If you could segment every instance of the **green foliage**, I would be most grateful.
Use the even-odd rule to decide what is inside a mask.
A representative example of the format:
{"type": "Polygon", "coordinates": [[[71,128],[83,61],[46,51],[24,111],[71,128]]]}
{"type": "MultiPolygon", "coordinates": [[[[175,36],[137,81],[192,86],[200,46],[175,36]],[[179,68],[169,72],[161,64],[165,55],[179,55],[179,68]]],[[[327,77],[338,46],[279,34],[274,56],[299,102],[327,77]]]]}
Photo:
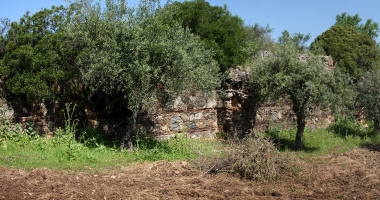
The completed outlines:
{"type": "MultiPolygon", "coordinates": [[[[65,44],[65,35],[62,28],[70,21],[70,17],[75,9],[75,5],[70,8],[58,7],[53,6],[52,9],[44,9],[30,16],[28,11],[21,19],[19,23],[13,22],[10,29],[5,36],[1,38],[1,43],[5,48],[0,57],[2,60],[0,64],[0,73],[4,78],[3,88],[9,93],[17,95],[23,95],[27,97],[28,102],[33,102],[37,100],[47,99],[56,97],[57,91],[63,92],[64,85],[76,74],[76,70],[71,68],[72,62],[72,52],[65,52],[62,48],[65,44]]],[[[74,90],[69,90],[65,92],[71,93],[74,90]]]]}
{"type": "MultiPolygon", "coordinates": [[[[153,162],[161,160],[175,161],[180,160],[185,160],[185,157],[196,159],[199,154],[208,155],[216,149],[220,149],[221,144],[215,141],[195,140],[181,136],[177,136],[167,140],[159,141],[143,137],[139,138],[139,148],[134,152],[127,151],[107,145],[103,145],[101,140],[87,136],[88,143],[82,143],[75,141],[73,137],[66,133],[64,129],[58,129],[55,133],[55,137],[50,139],[42,138],[31,140],[25,145],[21,145],[11,140],[5,141],[0,139],[0,154],[5,159],[0,159],[0,165],[9,167],[34,168],[38,168],[45,167],[55,169],[87,170],[92,168],[95,170],[100,170],[129,165],[135,162],[153,162]],[[91,148],[91,141],[101,142],[91,148]],[[3,148],[5,144],[8,148],[3,148]]],[[[88,132],[94,132],[95,130],[87,129],[88,132]]],[[[106,140],[105,143],[111,143],[113,142],[106,140]]]]}
{"type": "Polygon", "coordinates": [[[366,128],[360,123],[349,117],[344,117],[342,118],[338,118],[335,123],[331,124],[327,130],[334,132],[336,135],[346,139],[350,137],[358,137],[362,140],[364,140],[368,138],[376,138],[373,136],[375,136],[371,130],[373,126],[366,128]]]}
{"type": "Polygon", "coordinates": [[[206,0],[195,0],[193,1],[175,2],[170,6],[175,10],[174,20],[178,21],[184,28],[189,29],[194,34],[199,36],[206,45],[208,49],[212,50],[215,54],[214,59],[218,61],[222,72],[226,71],[229,67],[233,67],[243,63],[247,57],[244,48],[246,46],[244,39],[247,34],[243,26],[243,20],[237,16],[233,16],[228,10],[226,4],[223,8],[218,6],[211,6],[206,0]]]}
{"type": "Polygon", "coordinates": [[[173,21],[173,10],[161,7],[158,1],[142,0],[137,8],[126,7],[125,1],[106,1],[106,8],[102,10],[100,4],[92,4],[88,2],[81,2],[82,9],[73,19],[71,24],[66,29],[69,40],[69,49],[82,49],[75,64],[81,71],[85,86],[91,90],[93,94],[101,92],[108,94],[117,93],[121,94],[128,103],[128,107],[133,113],[133,121],[130,127],[136,127],[136,119],[138,114],[144,110],[149,111],[158,100],[165,103],[173,97],[183,92],[202,91],[210,91],[219,86],[220,82],[217,63],[212,58],[213,54],[200,42],[199,38],[183,28],[178,22],[169,26],[165,21],[173,21]]]}
{"type": "Polygon", "coordinates": [[[342,83],[340,83],[341,79],[335,79],[333,75],[325,70],[325,67],[320,57],[310,52],[305,62],[299,59],[298,46],[290,38],[286,38],[284,45],[280,45],[272,54],[264,58],[258,57],[257,61],[252,63],[251,72],[254,72],[249,79],[249,88],[253,90],[258,86],[261,86],[257,92],[261,98],[261,102],[267,98],[274,100],[281,98],[288,98],[292,101],[294,114],[297,116],[297,123],[296,146],[298,150],[302,150],[302,136],[305,125],[305,120],[309,112],[316,108],[323,109],[338,101],[340,97],[337,93],[343,92],[342,83]]]}
{"type": "Polygon", "coordinates": [[[357,13],[355,16],[347,15],[347,13],[345,12],[340,15],[336,15],[336,20],[335,25],[338,25],[350,27],[354,28],[358,33],[365,33],[369,35],[372,39],[375,39],[380,31],[380,29],[378,23],[373,21],[372,19],[367,19],[366,23],[364,24],[359,24],[362,20],[357,13]]]}
{"type": "Polygon", "coordinates": [[[380,54],[376,47],[376,43],[368,34],[364,33],[359,33],[353,28],[345,26],[336,25],[332,27],[328,30],[316,38],[314,42],[310,45],[313,46],[321,45],[327,55],[332,56],[332,57],[336,64],[344,73],[348,73],[355,78],[359,78],[362,74],[364,72],[373,70],[379,62],[380,58],[380,54]]]}
{"type": "Polygon", "coordinates": [[[272,39],[269,34],[273,32],[273,28],[270,28],[268,23],[268,25],[264,27],[256,23],[254,26],[245,26],[244,28],[247,33],[244,39],[246,45],[244,49],[247,55],[247,63],[252,58],[260,51],[270,51],[273,49],[274,43],[273,39],[272,39]]]}
{"type": "Polygon", "coordinates": [[[10,20],[7,18],[0,18],[0,22],[2,25],[0,27],[0,36],[1,36],[6,33],[7,29],[9,29],[10,25],[10,20]]]}
{"type": "Polygon", "coordinates": [[[307,49],[307,48],[305,45],[305,44],[309,39],[310,41],[310,34],[308,34],[294,33],[291,37],[287,30],[286,30],[282,32],[282,36],[281,36],[278,38],[278,42],[283,45],[289,38],[298,46],[300,54],[301,53],[305,53],[307,49]]]}
{"type": "Polygon", "coordinates": [[[363,113],[366,117],[374,121],[375,128],[380,135],[380,70],[375,71],[366,73],[362,79],[358,81],[356,88],[358,94],[356,99],[357,103],[357,109],[359,113],[363,113]]]}
{"type": "Polygon", "coordinates": [[[4,35],[9,28],[10,26],[10,20],[7,18],[0,18],[0,24],[1,22],[0,29],[0,67],[1,65],[1,61],[4,55],[5,49],[6,40],[5,39],[3,35],[4,35]]]}
{"type": "Polygon", "coordinates": [[[84,145],[88,147],[89,148],[97,148],[103,145],[106,145],[107,141],[106,135],[103,131],[98,128],[85,128],[81,133],[80,141],[84,143],[84,145]]]}
{"type": "Polygon", "coordinates": [[[331,152],[336,152],[336,153],[349,151],[350,149],[370,143],[380,143],[380,135],[372,133],[372,128],[364,128],[359,122],[355,122],[352,118],[340,118],[327,128],[315,129],[313,130],[306,128],[304,134],[304,151],[300,152],[296,151],[295,140],[294,136],[298,130],[295,126],[293,129],[283,130],[274,129],[270,128],[267,132],[258,134],[273,139],[275,144],[279,144],[279,151],[287,154],[296,155],[300,157],[312,157],[327,154],[331,154],[331,152]]]}

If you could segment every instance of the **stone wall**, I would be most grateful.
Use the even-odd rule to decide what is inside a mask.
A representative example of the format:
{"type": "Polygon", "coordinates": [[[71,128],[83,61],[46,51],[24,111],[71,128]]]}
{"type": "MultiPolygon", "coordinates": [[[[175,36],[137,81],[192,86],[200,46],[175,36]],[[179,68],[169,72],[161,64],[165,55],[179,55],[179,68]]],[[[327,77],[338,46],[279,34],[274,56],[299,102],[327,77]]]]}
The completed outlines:
{"type": "MultiPolygon", "coordinates": [[[[245,82],[249,73],[249,68],[245,69],[239,66],[235,69],[231,70],[230,78],[226,83],[224,88],[226,96],[216,98],[217,94],[209,95],[198,94],[188,97],[178,97],[172,104],[171,109],[160,109],[152,113],[145,114],[138,117],[138,122],[140,129],[144,132],[153,134],[157,138],[167,138],[179,133],[187,133],[188,136],[194,138],[202,137],[213,138],[220,132],[246,134],[252,132],[263,132],[267,130],[268,126],[276,126],[280,128],[290,128],[294,126],[295,118],[293,114],[291,101],[285,99],[276,103],[269,101],[259,107],[255,108],[248,105],[247,100],[249,96],[245,90],[245,82]]],[[[43,135],[53,136],[53,132],[59,127],[64,125],[64,120],[62,111],[63,107],[59,107],[56,102],[52,102],[47,105],[41,104],[30,106],[14,98],[11,102],[6,102],[0,109],[9,118],[13,116],[13,122],[21,124],[25,126],[26,122],[30,120],[36,125],[36,130],[43,135]]],[[[128,121],[127,116],[111,116],[100,113],[92,112],[86,109],[80,109],[75,113],[75,118],[79,119],[78,126],[79,130],[85,127],[99,127],[109,135],[123,135],[127,131],[128,121]]],[[[318,110],[311,113],[314,116],[307,120],[307,127],[314,128],[325,124],[327,125],[331,123],[333,119],[329,112],[322,112],[318,110]]],[[[326,70],[332,71],[335,68],[331,57],[325,56],[321,57],[326,65],[326,70]]],[[[300,59],[305,60],[308,55],[300,55],[300,59]]]]}

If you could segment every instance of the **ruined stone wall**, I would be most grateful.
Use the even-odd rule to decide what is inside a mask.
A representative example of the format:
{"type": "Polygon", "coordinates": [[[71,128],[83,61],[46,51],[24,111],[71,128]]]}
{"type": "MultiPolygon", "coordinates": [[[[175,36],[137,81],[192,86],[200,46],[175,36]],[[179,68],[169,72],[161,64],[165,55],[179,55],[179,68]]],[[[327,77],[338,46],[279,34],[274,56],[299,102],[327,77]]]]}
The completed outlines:
{"type": "MultiPolygon", "coordinates": [[[[281,128],[290,128],[294,126],[295,117],[293,114],[291,101],[284,99],[280,102],[276,103],[269,101],[257,108],[252,107],[246,102],[250,95],[246,93],[245,86],[246,79],[250,72],[248,68],[237,67],[236,69],[231,70],[230,79],[226,82],[224,90],[226,95],[219,97],[216,94],[212,95],[197,94],[189,97],[179,97],[174,101],[171,109],[159,109],[154,112],[139,116],[138,121],[141,131],[152,134],[157,138],[167,138],[172,136],[177,133],[187,133],[188,136],[194,138],[202,137],[213,138],[219,133],[223,132],[230,133],[238,133],[243,135],[252,132],[265,132],[269,126],[281,128]]],[[[64,125],[64,120],[62,111],[63,107],[57,107],[56,101],[47,105],[41,104],[30,106],[16,99],[0,105],[0,111],[4,110],[7,118],[13,117],[13,122],[24,126],[29,119],[36,125],[36,130],[43,135],[53,136],[54,130],[64,125]]],[[[77,122],[79,130],[85,127],[99,127],[109,135],[124,135],[128,129],[128,120],[127,116],[119,116],[115,117],[109,116],[83,109],[78,111],[74,117],[80,120],[77,122]]],[[[307,126],[313,128],[330,124],[333,120],[332,116],[327,112],[317,110],[312,113],[312,117],[307,120],[307,126]]],[[[326,70],[332,71],[335,68],[331,57],[327,56],[321,56],[326,65],[326,70]]],[[[306,59],[308,55],[300,55],[300,59],[306,59]]],[[[0,96],[3,100],[5,96],[0,96]]]]}

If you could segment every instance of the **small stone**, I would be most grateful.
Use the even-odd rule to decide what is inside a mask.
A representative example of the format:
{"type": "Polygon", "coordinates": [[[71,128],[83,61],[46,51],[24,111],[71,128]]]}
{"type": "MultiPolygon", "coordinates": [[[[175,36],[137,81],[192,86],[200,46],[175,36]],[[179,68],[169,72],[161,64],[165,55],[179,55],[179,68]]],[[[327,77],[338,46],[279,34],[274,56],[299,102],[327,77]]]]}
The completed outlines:
{"type": "Polygon", "coordinates": [[[189,122],[188,126],[190,129],[194,129],[198,127],[197,126],[194,122],[189,122]]]}
{"type": "Polygon", "coordinates": [[[182,119],[179,117],[173,117],[172,119],[171,117],[171,122],[174,123],[178,123],[182,122],[182,119]]]}
{"type": "Polygon", "coordinates": [[[215,100],[213,99],[211,99],[207,101],[207,103],[206,107],[209,108],[213,108],[217,107],[217,104],[215,100]]]}
{"type": "Polygon", "coordinates": [[[182,120],[185,121],[189,121],[190,117],[187,115],[186,114],[182,114],[181,117],[182,120]]]}
{"type": "Polygon", "coordinates": [[[198,120],[202,118],[202,113],[199,113],[195,114],[195,119],[198,120]]]}
{"type": "Polygon", "coordinates": [[[187,162],[183,161],[182,160],[181,165],[183,168],[188,168],[188,166],[189,166],[187,162]]]}
{"type": "Polygon", "coordinates": [[[198,122],[200,123],[197,123],[197,127],[199,128],[203,128],[207,125],[206,124],[202,122],[198,122]]]}
{"type": "Polygon", "coordinates": [[[170,126],[170,130],[180,130],[180,127],[176,124],[171,124],[170,126]]]}

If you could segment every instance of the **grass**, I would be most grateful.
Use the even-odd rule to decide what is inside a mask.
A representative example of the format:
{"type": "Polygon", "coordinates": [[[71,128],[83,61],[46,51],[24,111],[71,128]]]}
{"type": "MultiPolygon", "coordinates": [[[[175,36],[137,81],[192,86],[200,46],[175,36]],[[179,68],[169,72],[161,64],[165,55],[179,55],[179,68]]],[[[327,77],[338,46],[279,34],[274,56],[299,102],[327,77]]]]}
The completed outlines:
{"type": "MultiPolygon", "coordinates": [[[[170,139],[162,141],[155,140],[151,137],[148,137],[137,134],[134,138],[134,144],[137,148],[136,152],[120,149],[121,138],[115,138],[110,141],[100,129],[88,128],[76,134],[75,121],[71,118],[70,107],[67,107],[66,124],[64,129],[58,129],[55,133],[55,137],[50,139],[38,136],[33,129],[33,124],[28,124],[26,128],[22,128],[17,125],[11,125],[9,120],[4,120],[0,127],[0,166],[4,166],[14,168],[23,168],[28,169],[45,167],[57,170],[85,170],[89,169],[101,171],[105,169],[121,166],[126,166],[136,162],[154,162],[160,160],[174,161],[183,160],[187,158],[196,159],[201,155],[202,158],[215,156],[216,152],[222,152],[227,145],[219,140],[212,141],[199,139],[197,140],[187,138],[185,135],[177,135],[170,139]]],[[[282,130],[269,129],[266,133],[257,135],[269,137],[279,144],[279,153],[297,156],[301,158],[312,157],[327,154],[343,152],[368,143],[380,143],[380,136],[373,131],[373,124],[369,128],[365,128],[360,124],[348,118],[343,118],[334,123],[327,129],[305,130],[303,139],[304,151],[299,152],[295,151],[295,139],[296,129],[282,130]]],[[[249,146],[242,148],[238,144],[232,152],[241,150],[248,151],[249,146]]]]}
{"type": "Polygon", "coordinates": [[[380,135],[376,134],[370,122],[370,128],[364,128],[360,123],[348,118],[344,118],[339,120],[326,129],[321,129],[311,130],[306,128],[304,133],[303,140],[304,150],[300,152],[295,152],[295,142],[296,128],[285,130],[270,129],[265,133],[261,135],[272,138],[275,143],[279,144],[279,151],[287,154],[291,154],[301,157],[299,158],[317,156],[334,152],[338,153],[347,151],[358,146],[364,145],[368,143],[380,143],[380,135]]]}
{"type": "Polygon", "coordinates": [[[4,166],[14,168],[23,168],[28,169],[45,167],[57,170],[82,170],[91,169],[101,171],[105,169],[120,166],[125,166],[137,162],[152,162],[160,160],[174,161],[181,160],[185,160],[185,157],[195,159],[199,154],[207,155],[221,144],[215,141],[197,140],[190,139],[184,136],[177,135],[170,139],[163,141],[154,140],[152,137],[148,137],[137,134],[134,138],[134,144],[137,148],[135,152],[131,152],[120,148],[121,138],[114,138],[110,140],[106,137],[104,132],[99,129],[88,128],[76,134],[75,121],[72,117],[72,113],[69,105],[66,106],[66,121],[64,129],[60,128],[55,132],[55,138],[50,138],[40,137],[33,129],[33,124],[29,124],[26,128],[10,124],[10,120],[4,121],[0,126],[0,166],[4,166]]]}
{"type": "Polygon", "coordinates": [[[195,159],[200,154],[207,154],[217,147],[218,143],[214,141],[198,140],[189,139],[182,136],[178,136],[165,141],[156,141],[151,138],[139,139],[136,152],[110,147],[104,144],[100,144],[96,147],[89,147],[84,144],[76,140],[68,141],[58,137],[50,139],[44,138],[40,138],[31,141],[26,144],[8,140],[6,141],[3,140],[0,150],[0,166],[4,166],[14,168],[38,168],[45,167],[58,170],[85,170],[89,168],[100,170],[117,166],[126,166],[136,162],[152,162],[160,160],[174,161],[183,160],[187,157],[195,159]]]}

